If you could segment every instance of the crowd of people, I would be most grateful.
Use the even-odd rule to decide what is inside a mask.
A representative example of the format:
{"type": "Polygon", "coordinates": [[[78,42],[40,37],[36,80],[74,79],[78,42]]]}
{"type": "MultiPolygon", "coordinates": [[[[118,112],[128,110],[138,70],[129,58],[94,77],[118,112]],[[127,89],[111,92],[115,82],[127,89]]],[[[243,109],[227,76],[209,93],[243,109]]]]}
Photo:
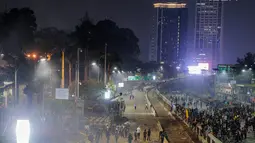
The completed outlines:
{"type": "Polygon", "coordinates": [[[187,101],[183,98],[177,97],[173,95],[169,98],[175,106],[173,110],[175,110],[177,114],[184,119],[186,119],[189,124],[193,127],[199,126],[202,128],[202,132],[204,136],[210,133],[216,137],[223,142],[241,142],[247,138],[247,134],[253,132],[255,135],[255,117],[254,108],[250,106],[246,105],[241,105],[241,104],[233,106],[232,105],[226,106],[223,108],[217,108],[217,106],[210,107],[211,104],[207,103],[208,107],[207,110],[199,110],[195,104],[198,104],[192,100],[187,101]],[[176,100],[181,100],[183,104],[177,104],[176,100]]]}
{"type": "Polygon", "coordinates": [[[91,143],[99,143],[101,139],[102,140],[104,134],[106,138],[106,142],[109,143],[110,141],[110,137],[113,136],[116,143],[118,143],[120,137],[126,139],[130,143],[132,143],[132,141],[136,142],[143,141],[151,141],[151,133],[152,133],[150,128],[142,130],[140,126],[139,125],[132,135],[129,124],[124,124],[122,125],[113,125],[109,126],[109,125],[104,126],[94,125],[87,127],[86,126],[86,131],[88,139],[91,143]]]}

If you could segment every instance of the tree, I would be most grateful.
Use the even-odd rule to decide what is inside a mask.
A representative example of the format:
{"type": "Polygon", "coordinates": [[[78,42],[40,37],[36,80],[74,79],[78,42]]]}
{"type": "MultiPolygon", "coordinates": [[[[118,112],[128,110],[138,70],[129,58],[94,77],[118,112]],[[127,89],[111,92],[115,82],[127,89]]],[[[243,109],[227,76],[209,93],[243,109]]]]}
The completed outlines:
{"type": "Polygon", "coordinates": [[[255,64],[254,66],[255,60],[255,54],[254,54],[250,52],[249,52],[245,54],[243,58],[237,58],[237,64],[233,70],[234,71],[233,74],[237,74],[235,76],[235,80],[241,80],[242,82],[246,82],[250,83],[251,79],[254,75],[253,73],[255,72],[255,64]],[[243,73],[243,70],[245,70],[245,73],[243,73]]]}
{"type": "Polygon", "coordinates": [[[255,54],[254,54],[250,52],[249,52],[245,54],[243,58],[237,58],[237,63],[239,66],[239,70],[243,69],[247,69],[251,68],[254,72],[255,68],[255,64],[254,66],[255,60],[255,54]]]}
{"type": "Polygon", "coordinates": [[[28,75],[30,67],[29,66],[26,60],[22,49],[33,42],[33,37],[37,26],[36,21],[36,19],[34,13],[31,9],[27,8],[22,8],[20,9],[14,8],[8,11],[7,11],[0,15],[1,16],[0,21],[0,27],[1,33],[0,31],[1,54],[5,54],[4,55],[1,60],[4,64],[1,64],[2,68],[2,72],[4,72],[3,68],[7,71],[12,71],[10,72],[6,72],[6,77],[12,77],[7,79],[10,79],[8,80],[14,79],[14,74],[15,68],[19,70],[18,79],[24,82],[27,82],[27,80],[31,79],[28,75]]]}
{"type": "MultiPolygon", "coordinates": [[[[130,29],[124,28],[119,28],[116,23],[110,20],[105,20],[99,21],[95,26],[91,21],[87,14],[82,20],[80,24],[76,26],[75,31],[71,35],[74,42],[74,46],[76,50],[79,46],[79,48],[86,49],[85,52],[87,59],[84,59],[87,66],[89,61],[99,61],[103,66],[104,64],[105,45],[107,44],[107,57],[108,77],[109,77],[113,66],[121,67],[123,65],[135,65],[132,61],[137,61],[140,52],[138,44],[138,39],[130,29]]],[[[125,66],[125,70],[129,68],[129,66],[125,66]]],[[[134,66],[130,66],[132,68],[134,66]]]]}
{"type": "MultiPolygon", "coordinates": [[[[103,95],[104,95],[105,88],[103,83],[98,83],[97,81],[93,80],[87,80],[89,81],[82,82],[79,89],[80,89],[80,96],[82,99],[89,100],[96,100],[102,96],[103,95]]],[[[76,85],[76,84],[74,81],[71,86],[69,92],[70,90],[70,94],[71,94],[75,93],[76,85]]]]}
{"type": "MultiPolygon", "coordinates": [[[[95,55],[89,50],[91,49],[91,45],[90,45],[92,37],[94,25],[89,17],[87,13],[86,14],[81,20],[80,24],[79,24],[75,27],[75,31],[73,31],[70,35],[70,36],[72,40],[72,47],[71,51],[75,53],[76,53],[77,49],[79,48],[83,49],[84,53],[83,59],[84,61],[84,78],[85,82],[88,78],[87,79],[88,73],[88,66],[90,57],[95,55]]],[[[77,55],[72,53],[71,53],[71,55],[77,55]]],[[[70,55],[69,57],[71,57],[70,55]]],[[[80,60],[82,60],[81,58],[80,60]]]]}
{"type": "MultiPolygon", "coordinates": [[[[34,38],[34,33],[36,30],[37,26],[36,22],[36,18],[33,11],[29,8],[24,8],[18,9],[19,8],[14,8],[4,13],[3,18],[3,27],[8,30],[7,31],[9,38],[17,38],[18,45],[19,47],[16,47],[16,49],[19,48],[21,49],[16,52],[19,52],[28,45],[32,43],[34,38]]],[[[12,52],[13,54],[13,51],[9,51],[7,52],[12,52]]]]}
{"type": "Polygon", "coordinates": [[[41,29],[35,33],[35,41],[38,49],[36,49],[42,53],[50,53],[63,50],[64,49],[68,46],[68,37],[66,32],[58,29],[54,27],[50,27],[42,29],[41,29]]]}

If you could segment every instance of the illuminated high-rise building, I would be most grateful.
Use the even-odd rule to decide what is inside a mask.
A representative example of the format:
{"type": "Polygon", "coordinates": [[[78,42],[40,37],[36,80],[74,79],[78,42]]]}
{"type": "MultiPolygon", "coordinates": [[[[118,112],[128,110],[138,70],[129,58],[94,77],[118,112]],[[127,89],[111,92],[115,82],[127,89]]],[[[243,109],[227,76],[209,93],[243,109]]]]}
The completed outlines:
{"type": "Polygon", "coordinates": [[[222,28],[223,8],[223,4],[221,1],[209,0],[196,0],[196,4],[195,23],[195,35],[194,45],[195,45],[193,58],[194,62],[199,63],[209,63],[210,67],[210,69],[218,67],[217,66],[217,64],[219,64],[221,60],[221,52],[222,32],[222,28]]]}
{"type": "Polygon", "coordinates": [[[188,12],[186,3],[174,2],[160,2],[158,3],[154,3],[155,15],[153,18],[154,21],[152,29],[151,43],[150,48],[149,55],[149,59],[150,61],[154,61],[158,63],[163,63],[171,65],[173,63],[180,63],[184,58],[186,50],[187,42],[187,32],[188,16],[188,12]]]}

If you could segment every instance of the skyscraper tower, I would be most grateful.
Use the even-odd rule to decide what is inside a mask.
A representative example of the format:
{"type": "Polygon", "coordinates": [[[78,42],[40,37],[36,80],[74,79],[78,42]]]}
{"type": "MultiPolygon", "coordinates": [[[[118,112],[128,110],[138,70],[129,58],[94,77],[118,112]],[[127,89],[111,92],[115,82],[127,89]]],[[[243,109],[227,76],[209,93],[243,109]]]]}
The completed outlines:
{"type": "Polygon", "coordinates": [[[186,48],[187,44],[187,30],[188,16],[188,12],[186,3],[172,2],[160,2],[158,3],[154,3],[155,15],[153,18],[154,21],[153,26],[150,49],[149,53],[149,57],[150,61],[154,61],[160,63],[168,64],[170,65],[174,63],[178,63],[182,61],[185,55],[186,48]]]}
{"type": "Polygon", "coordinates": [[[221,52],[222,32],[222,28],[223,8],[223,4],[221,1],[207,0],[196,0],[196,4],[195,23],[195,39],[194,43],[195,47],[194,52],[194,62],[199,63],[209,63],[209,68],[211,69],[217,67],[217,64],[219,64],[221,60],[221,52]]]}

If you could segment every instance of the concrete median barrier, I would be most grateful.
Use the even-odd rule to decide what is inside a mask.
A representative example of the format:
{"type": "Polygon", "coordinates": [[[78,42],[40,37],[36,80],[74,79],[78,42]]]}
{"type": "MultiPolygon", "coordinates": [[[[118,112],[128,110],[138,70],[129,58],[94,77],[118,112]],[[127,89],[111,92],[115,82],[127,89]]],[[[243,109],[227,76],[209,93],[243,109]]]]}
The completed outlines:
{"type": "Polygon", "coordinates": [[[151,109],[153,116],[155,116],[156,118],[157,115],[155,110],[148,98],[148,91],[147,93],[146,91],[145,96],[147,103],[148,104],[150,109],[151,109]]]}

